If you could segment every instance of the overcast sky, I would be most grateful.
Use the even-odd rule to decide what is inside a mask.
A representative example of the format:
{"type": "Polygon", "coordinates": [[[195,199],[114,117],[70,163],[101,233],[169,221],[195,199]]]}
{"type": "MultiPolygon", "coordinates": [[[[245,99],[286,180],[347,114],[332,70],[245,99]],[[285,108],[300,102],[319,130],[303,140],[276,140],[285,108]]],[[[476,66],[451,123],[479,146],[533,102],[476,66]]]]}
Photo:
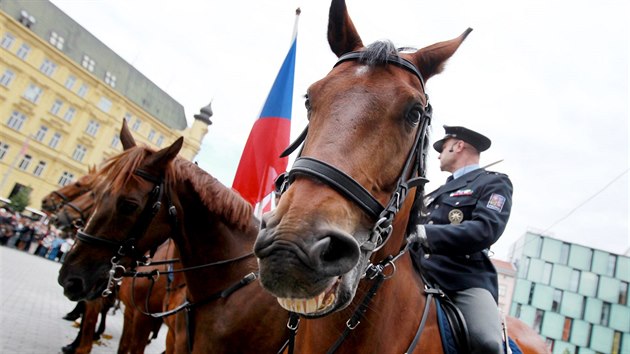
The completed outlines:
{"type": "MultiPolygon", "coordinates": [[[[629,128],[628,121],[629,43],[628,6],[626,1],[561,0],[493,1],[347,0],[349,12],[365,44],[381,39],[389,39],[399,46],[422,47],[457,36],[470,26],[474,30],[440,74],[426,83],[434,110],[432,142],[443,136],[442,125],[462,125],[486,134],[493,142],[491,149],[482,154],[482,165],[504,159],[490,169],[509,174],[514,185],[513,211],[505,233],[493,248],[498,258],[506,259],[510,245],[530,229],[564,240],[622,254],[629,248],[629,128]]],[[[295,138],[306,124],[303,96],[309,85],[326,75],[336,61],[326,42],[329,1],[319,0],[174,1],[148,0],[52,0],[60,8],[183,105],[190,125],[198,110],[213,100],[213,123],[197,157],[199,165],[230,187],[251,126],[256,120],[290,44],[296,7],[302,8],[299,24],[291,139],[295,138]]],[[[428,190],[438,188],[449,174],[440,172],[436,153],[431,151],[428,190]]]]}

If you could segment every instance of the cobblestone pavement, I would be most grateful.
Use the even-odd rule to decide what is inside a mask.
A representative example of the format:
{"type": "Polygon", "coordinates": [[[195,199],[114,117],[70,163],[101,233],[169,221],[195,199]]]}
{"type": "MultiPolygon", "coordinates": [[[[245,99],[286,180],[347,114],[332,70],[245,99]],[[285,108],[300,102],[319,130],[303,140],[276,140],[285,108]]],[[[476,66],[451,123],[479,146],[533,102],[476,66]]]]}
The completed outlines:
{"type": "MultiPolygon", "coordinates": [[[[61,286],[57,284],[57,277],[61,264],[25,252],[0,246],[0,354],[25,353],[61,353],[61,347],[71,343],[78,334],[78,328],[74,327],[73,323],[62,319],[64,315],[74,308],[75,304],[65,297],[61,286]]],[[[104,338],[94,345],[91,353],[98,354],[116,353],[123,325],[123,309],[113,315],[111,309],[108,314],[104,338]]],[[[163,326],[157,338],[145,350],[146,354],[163,353],[165,338],[167,329],[163,326]]]]}

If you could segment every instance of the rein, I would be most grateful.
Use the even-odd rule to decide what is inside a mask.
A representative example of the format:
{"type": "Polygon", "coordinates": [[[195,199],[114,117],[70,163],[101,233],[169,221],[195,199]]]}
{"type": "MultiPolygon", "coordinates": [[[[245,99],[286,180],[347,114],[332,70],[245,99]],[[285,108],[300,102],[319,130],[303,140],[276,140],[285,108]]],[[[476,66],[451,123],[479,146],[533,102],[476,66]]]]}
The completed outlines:
{"type": "MultiPolygon", "coordinates": [[[[279,177],[280,193],[284,192],[294,180],[296,175],[305,175],[316,179],[328,185],[359,206],[376,222],[372,228],[368,240],[360,246],[367,258],[384,246],[393,230],[393,221],[407,197],[411,188],[422,186],[428,182],[425,171],[428,142],[428,129],[432,115],[432,108],[425,92],[426,104],[421,114],[419,127],[412,147],[409,153],[395,190],[388,203],[384,206],[358,182],[336,167],[312,157],[297,157],[290,171],[286,172],[279,177]]],[[[377,291],[386,279],[390,278],[396,273],[395,261],[407,252],[409,246],[404,244],[396,256],[388,256],[376,265],[370,263],[366,268],[364,277],[375,281],[347,323],[345,330],[326,353],[333,354],[348,336],[359,324],[377,291]],[[393,271],[387,275],[383,272],[389,265],[393,271]]],[[[385,61],[386,64],[392,64],[410,72],[418,78],[424,93],[424,80],[418,69],[409,61],[397,55],[389,55],[385,61]]],[[[413,340],[406,353],[412,352],[416,346],[427,320],[432,293],[428,292],[428,296],[420,323],[413,340]]],[[[292,313],[286,326],[292,331],[289,340],[285,345],[289,354],[293,353],[295,337],[299,323],[299,316],[292,313]]],[[[296,140],[282,153],[281,157],[288,156],[307,140],[308,125],[296,140]]],[[[361,52],[350,52],[340,57],[334,67],[345,61],[361,61],[363,57],[361,52]]]]}

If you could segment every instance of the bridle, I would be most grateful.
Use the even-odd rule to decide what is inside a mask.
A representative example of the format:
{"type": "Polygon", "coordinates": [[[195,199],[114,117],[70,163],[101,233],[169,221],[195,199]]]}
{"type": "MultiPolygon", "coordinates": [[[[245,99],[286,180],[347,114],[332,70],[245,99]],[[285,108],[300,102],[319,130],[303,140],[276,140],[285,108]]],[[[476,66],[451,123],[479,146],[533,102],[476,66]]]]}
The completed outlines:
{"type": "MultiPolygon", "coordinates": [[[[94,201],[86,207],[82,209],[71,201],[67,201],[62,207],[61,212],[65,218],[65,221],[67,221],[70,223],[66,225],[61,225],[61,227],[68,227],[73,226],[77,229],[84,227],[94,206],[94,201]],[[72,218],[64,207],[67,207],[75,211],[79,216],[78,218],[72,218]]],[[[94,191],[89,191],[85,193],[91,193],[91,196],[94,197],[94,191]]],[[[59,218],[55,219],[59,221],[59,218]]]]}
{"type": "MultiPolygon", "coordinates": [[[[286,191],[297,175],[304,175],[320,181],[334,189],[360,207],[371,219],[376,221],[371,230],[368,240],[359,246],[366,259],[384,246],[393,230],[393,221],[406,199],[411,188],[423,186],[426,182],[426,158],[428,154],[428,129],[431,120],[432,110],[428,97],[425,92],[426,103],[422,110],[418,128],[413,145],[408,155],[401,174],[396,184],[396,188],[385,207],[358,182],[336,167],[323,161],[310,157],[297,157],[291,169],[278,177],[277,185],[280,193],[286,191]]],[[[389,255],[376,264],[368,263],[363,277],[375,281],[346,324],[346,328],[327,353],[334,353],[359,323],[369,306],[370,301],[384,281],[394,275],[396,270],[395,263],[408,249],[408,245],[403,245],[396,256],[389,255]]],[[[385,61],[386,64],[392,64],[410,72],[418,78],[424,94],[424,79],[416,66],[409,61],[397,55],[389,54],[385,61]]],[[[285,345],[288,349],[288,353],[292,354],[294,349],[294,341],[299,322],[299,316],[292,312],[287,325],[291,332],[289,339],[285,345]]],[[[407,351],[411,352],[416,347],[420,335],[426,323],[431,298],[426,301],[421,321],[414,338],[407,351]]],[[[303,144],[307,137],[308,125],[295,141],[282,153],[281,157],[287,156],[303,144]]],[[[363,61],[362,52],[350,52],[340,57],[335,65],[348,61],[363,61]]]]}
{"type": "MultiPolygon", "coordinates": [[[[427,95],[425,93],[426,103],[422,110],[418,128],[415,139],[393,193],[388,203],[384,206],[368,191],[354,179],[336,167],[323,161],[310,157],[297,157],[290,171],[279,176],[280,193],[286,191],[297,175],[305,175],[316,179],[328,185],[359,206],[371,219],[376,221],[371,230],[368,240],[361,245],[361,249],[369,255],[383,247],[391,234],[393,229],[392,222],[406,198],[410,189],[423,185],[427,182],[426,177],[425,164],[428,148],[428,127],[431,121],[432,109],[427,95]]],[[[410,72],[419,79],[424,93],[424,79],[416,66],[409,61],[397,55],[390,54],[385,61],[386,64],[392,64],[410,72]]],[[[282,153],[281,157],[287,156],[298,148],[307,139],[308,125],[297,139],[282,153]]],[[[340,57],[335,66],[347,61],[359,61],[363,60],[362,52],[350,52],[340,57]]]]}

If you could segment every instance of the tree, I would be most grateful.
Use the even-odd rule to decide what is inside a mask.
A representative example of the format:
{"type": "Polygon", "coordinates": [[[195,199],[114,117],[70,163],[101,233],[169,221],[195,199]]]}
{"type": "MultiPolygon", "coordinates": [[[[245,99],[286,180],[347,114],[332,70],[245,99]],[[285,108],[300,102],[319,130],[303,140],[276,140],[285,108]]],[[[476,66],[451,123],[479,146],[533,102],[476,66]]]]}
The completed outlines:
{"type": "Polygon", "coordinates": [[[12,209],[16,212],[22,212],[30,202],[30,190],[27,188],[21,188],[18,192],[11,197],[11,205],[12,209]]]}

